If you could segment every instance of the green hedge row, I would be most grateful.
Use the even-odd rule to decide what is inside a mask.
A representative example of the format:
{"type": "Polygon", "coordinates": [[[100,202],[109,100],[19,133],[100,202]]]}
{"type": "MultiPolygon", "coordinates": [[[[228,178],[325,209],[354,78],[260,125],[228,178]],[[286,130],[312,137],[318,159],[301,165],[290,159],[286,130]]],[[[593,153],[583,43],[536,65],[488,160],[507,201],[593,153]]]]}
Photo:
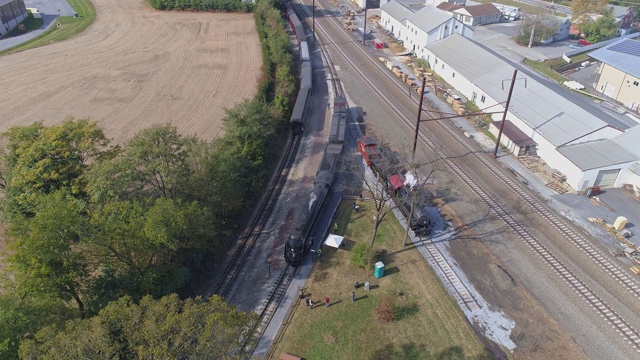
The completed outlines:
{"type": "Polygon", "coordinates": [[[150,5],[154,8],[160,10],[181,10],[204,11],[238,12],[251,12],[253,8],[253,3],[240,0],[149,0],[150,5]]]}

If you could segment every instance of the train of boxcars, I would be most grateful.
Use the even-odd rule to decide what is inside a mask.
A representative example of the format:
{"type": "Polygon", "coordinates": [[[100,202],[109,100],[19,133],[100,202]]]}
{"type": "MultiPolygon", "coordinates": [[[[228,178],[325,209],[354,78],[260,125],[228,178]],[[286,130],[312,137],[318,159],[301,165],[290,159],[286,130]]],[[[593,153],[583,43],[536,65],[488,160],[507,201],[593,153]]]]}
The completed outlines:
{"type": "Polygon", "coordinates": [[[312,79],[312,65],[310,59],[310,55],[306,32],[301,22],[289,3],[286,6],[287,10],[286,14],[290,25],[293,31],[300,49],[301,68],[300,73],[300,84],[298,94],[295,102],[290,121],[292,131],[297,134],[304,132],[304,118],[306,111],[306,104],[313,88],[312,79]]]}
{"type": "MultiPolygon", "coordinates": [[[[302,264],[313,244],[313,240],[310,235],[313,225],[329,194],[336,172],[338,158],[342,151],[346,129],[347,105],[346,99],[341,96],[335,96],[333,107],[328,141],[310,193],[297,217],[285,244],[284,256],[287,263],[292,266],[298,266],[302,264]]],[[[300,88],[290,121],[292,131],[299,136],[304,131],[304,119],[306,111],[307,101],[312,90],[311,69],[311,62],[309,56],[309,50],[305,30],[295,13],[287,3],[287,17],[296,37],[300,47],[302,64],[301,69],[300,88]]]]}

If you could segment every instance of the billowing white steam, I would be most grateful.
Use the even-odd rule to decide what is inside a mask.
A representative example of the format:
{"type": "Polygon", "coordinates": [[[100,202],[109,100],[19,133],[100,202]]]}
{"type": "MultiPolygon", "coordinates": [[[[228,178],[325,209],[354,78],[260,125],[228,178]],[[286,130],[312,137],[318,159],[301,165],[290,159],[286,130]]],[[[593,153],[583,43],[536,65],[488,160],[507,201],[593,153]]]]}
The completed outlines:
{"type": "Polygon", "coordinates": [[[410,171],[406,173],[405,178],[405,182],[404,184],[409,187],[412,188],[417,185],[417,176],[411,171],[410,171]]]}

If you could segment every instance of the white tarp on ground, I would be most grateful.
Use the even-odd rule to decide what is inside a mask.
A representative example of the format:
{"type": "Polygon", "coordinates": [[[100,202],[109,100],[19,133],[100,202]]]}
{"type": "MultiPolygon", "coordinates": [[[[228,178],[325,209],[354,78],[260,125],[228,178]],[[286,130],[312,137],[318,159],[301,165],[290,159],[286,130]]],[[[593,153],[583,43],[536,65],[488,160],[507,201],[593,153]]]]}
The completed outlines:
{"type": "Polygon", "coordinates": [[[340,248],[344,238],[345,237],[333,234],[329,234],[325,242],[325,245],[337,248],[340,248]]]}

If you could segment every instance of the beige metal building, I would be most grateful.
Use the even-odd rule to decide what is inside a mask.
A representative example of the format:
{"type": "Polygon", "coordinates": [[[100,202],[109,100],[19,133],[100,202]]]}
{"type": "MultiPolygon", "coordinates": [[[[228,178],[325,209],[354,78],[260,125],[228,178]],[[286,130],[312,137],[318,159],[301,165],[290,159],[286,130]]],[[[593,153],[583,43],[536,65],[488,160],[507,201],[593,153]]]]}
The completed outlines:
{"type": "Polygon", "coordinates": [[[599,65],[595,89],[606,96],[623,104],[627,107],[635,111],[639,111],[640,103],[640,41],[629,39],[623,39],[592,52],[589,55],[598,61],[599,65]]]}

